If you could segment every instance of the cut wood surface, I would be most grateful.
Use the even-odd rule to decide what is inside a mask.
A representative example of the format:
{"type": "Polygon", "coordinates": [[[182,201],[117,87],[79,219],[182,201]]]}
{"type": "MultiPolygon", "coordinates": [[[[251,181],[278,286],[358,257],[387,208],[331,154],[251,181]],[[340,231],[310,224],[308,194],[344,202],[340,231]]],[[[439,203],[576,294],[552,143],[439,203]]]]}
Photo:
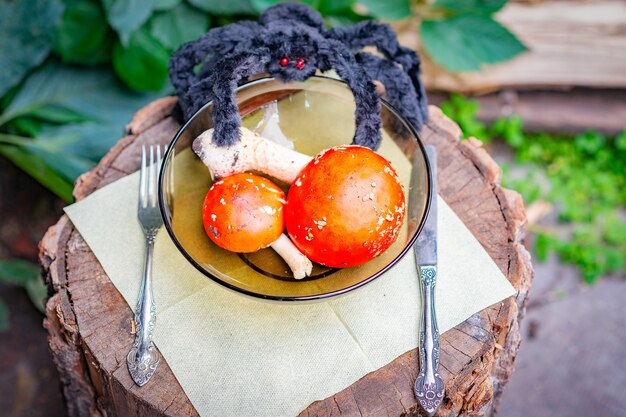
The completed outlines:
{"type": "MultiPolygon", "coordinates": [[[[530,51],[502,64],[486,67],[480,72],[452,74],[435,65],[423,54],[424,61],[423,72],[426,85],[431,90],[456,91],[467,93],[481,93],[507,88],[517,89],[536,88],[546,89],[567,87],[626,88],[626,2],[622,0],[585,0],[575,1],[553,0],[536,0],[520,2],[510,2],[496,15],[496,19],[502,23],[527,45],[530,51]]],[[[402,44],[415,49],[420,49],[417,20],[396,25],[402,44]]]]}
{"type": "MultiPolygon", "coordinates": [[[[517,290],[517,295],[478,313],[442,336],[441,353],[441,372],[446,385],[446,396],[438,416],[484,416],[494,414],[501,393],[513,371],[513,363],[520,342],[519,321],[523,314],[532,275],[529,255],[522,244],[525,231],[525,214],[521,198],[517,193],[500,187],[500,169],[475,138],[460,143],[460,129],[434,106],[430,106],[430,120],[422,132],[423,141],[438,148],[439,182],[440,194],[467,225],[517,290]]],[[[148,386],[141,388],[134,385],[126,368],[125,357],[133,341],[131,330],[132,311],[102,269],[94,255],[67,217],[63,216],[47,233],[40,244],[40,258],[51,296],[47,303],[44,324],[49,333],[49,343],[61,380],[62,389],[70,416],[191,416],[198,415],[164,360],[148,386]]],[[[351,386],[329,398],[311,404],[301,416],[416,416],[420,413],[412,388],[418,369],[418,357],[414,349],[402,355],[386,366],[365,376],[351,386]]],[[[78,201],[96,190],[139,169],[141,144],[168,144],[180,125],[169,116],[176,102],[176,98],[163,98],[139,111],[127,127],[128,135],[119,141],[93,170],[81,176],[76,184],[74,195],[78,201]]]]}

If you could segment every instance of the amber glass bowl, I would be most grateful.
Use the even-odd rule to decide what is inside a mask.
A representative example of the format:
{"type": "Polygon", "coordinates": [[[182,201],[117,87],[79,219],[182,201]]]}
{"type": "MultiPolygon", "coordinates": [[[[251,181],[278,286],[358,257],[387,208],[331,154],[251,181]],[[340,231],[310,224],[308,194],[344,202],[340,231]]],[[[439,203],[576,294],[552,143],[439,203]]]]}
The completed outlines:
{"type": "MultiPolygon", "coordinates": [[[[212,182],[208,169],[192,151],[191,144],[198,135],[213,126],[211,117],[212,103],[205,105],[178,131],[167,151],[159,179],[159,200],[165,227],[176,246],[188,261],[204,275],[221,285],[237,292],[262,299],[281,301],[302,301],[319,300],[347,293],[372,281],[391,268],[411,247],[421,229],[428,207],[430,194],[428,162],[421,142],[416,132],[389,104],[383,101],[381,115],[383,123],[382,134],[383,140],[378,152],[390,161],[398,173],[404,186],[407,203],[407,215],[399,238],[386,252],[368,263],[356,267],[336,269],[315,265],[312,276],[302,280],[294,280],[286,264],[271,248],[248,254],[238,254],[219,248],[208,238],[203,227],[201,211],[204,198],[212,182]]],[[[351,91],[343,82],[323,77],[313,77],[305,82],[282,83],[270,78],[259,79],[243,85],[237,90],[236,97],[244,126],[270,139],[294,148],[298,151],[312,156],[329,147],[351,143],[355,124],[354,114],[355,106],[351,91]]],[[[282,184],[287,192],[288,185],[282,184]]]]}

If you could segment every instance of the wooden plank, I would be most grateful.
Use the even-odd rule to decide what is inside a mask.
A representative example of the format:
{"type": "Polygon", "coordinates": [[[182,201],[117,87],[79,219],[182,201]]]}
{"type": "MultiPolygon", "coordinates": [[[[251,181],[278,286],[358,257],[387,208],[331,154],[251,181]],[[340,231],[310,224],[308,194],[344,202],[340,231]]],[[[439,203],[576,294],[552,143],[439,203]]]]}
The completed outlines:
{"type": "MultiPolygon", "coordinates": [[[[435,65],[423,54],[424,61],[423,70],[425,82],[429,90],[456,91],[467,93],[483,93],[505,88],[520,89],[537,88],[546,89],[578,86],[598,88],[626,88],[626,1],[602,0],[598,1],[588,0],[575,1],[550,0],[552,1],[509,2],[495,17],[514,33],[529,47],[530,51],[502,64],[486,67],[480,72],[452,74],[435,65]]],[[[415,49],[420,49],[417,20],[396,25],[402,44],[415,49]]]]}

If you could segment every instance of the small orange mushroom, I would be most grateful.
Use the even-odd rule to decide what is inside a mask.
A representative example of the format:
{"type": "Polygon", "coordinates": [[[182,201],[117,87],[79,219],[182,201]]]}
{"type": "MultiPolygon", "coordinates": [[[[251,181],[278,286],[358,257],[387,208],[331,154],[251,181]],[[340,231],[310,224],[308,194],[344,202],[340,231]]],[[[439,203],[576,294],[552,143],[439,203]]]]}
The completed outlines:
{"type": "Polygon", "coordinates": [[[311,273],[312,263],[295,248],[287,236],[283,234],[284,224],[283,207],[286,201],[284,192],[271,181],[263,177],[246,173],[238,173],[224,178],[214,183],[207,193],[202,210],[203,222],[206,233],[213,242],[224,249],[235,252],[253,252],[271,246],[288,264],[292,270],[295,278],[302,278],[311,273]]]}
{"type": "Polygon", "coordinates": [[[306,165],[291,185],[285,207],[285,219],[287,231],[296,247],[313,261],[329,267],[346,267],[360,265],[380,255],[397,239],[405,216],[405,195],[396,172],[387,160],[375,152],[365,147],[353,145],[335,147],[322,152],[306,165]]]}

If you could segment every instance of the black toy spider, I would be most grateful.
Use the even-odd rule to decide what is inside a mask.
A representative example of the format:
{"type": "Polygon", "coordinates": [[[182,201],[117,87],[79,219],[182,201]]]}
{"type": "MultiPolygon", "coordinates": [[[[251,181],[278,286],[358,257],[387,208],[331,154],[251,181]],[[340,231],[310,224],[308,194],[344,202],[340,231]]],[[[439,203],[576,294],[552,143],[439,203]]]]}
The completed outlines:
{"type": "Polygon", "coordinates": [[[380,142],[380,105],[372,80],[378,80],[384,85],[388,99],[415,128],[420,129],[427,118],[427,98],[419,76],[420,60],[415,52],[399,45],[395,34],[389,26],[367,21],[351,26],[326,29],[320,14],[302,3],[282,3],[266,9],[257,22],[241,22],[213,29],[197,40],[183,45],[175,53],[170,62],[170,76],[180,98],[180,104],[187,119],[208,101],[213,100],[214,104],[212,116],[215,128],[214,138],[218,144],[226,146],[238,140],[241,121],[234,97],[234,90],[251,75],[265,72],[282,81],[303,81],[314,75],[317,69],[324,71],[334,69],[352,90],[356,104],[356,128],[354,143],[376,149],[380,142]],[[381,56],[361,51],[366,46],[375,46],[381,56]],[[201,71],[197,75],[193,68],[203,63],[201,71]]]}

